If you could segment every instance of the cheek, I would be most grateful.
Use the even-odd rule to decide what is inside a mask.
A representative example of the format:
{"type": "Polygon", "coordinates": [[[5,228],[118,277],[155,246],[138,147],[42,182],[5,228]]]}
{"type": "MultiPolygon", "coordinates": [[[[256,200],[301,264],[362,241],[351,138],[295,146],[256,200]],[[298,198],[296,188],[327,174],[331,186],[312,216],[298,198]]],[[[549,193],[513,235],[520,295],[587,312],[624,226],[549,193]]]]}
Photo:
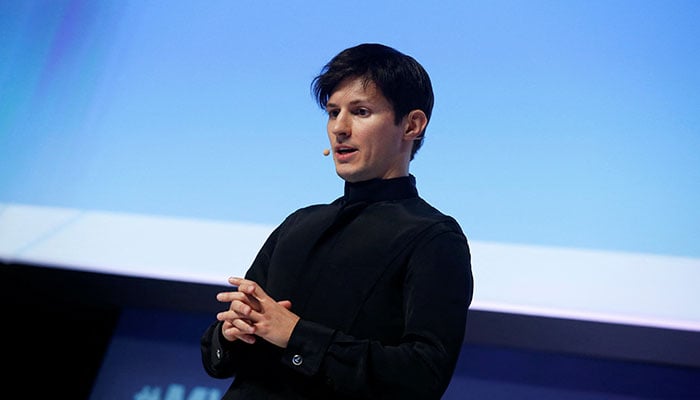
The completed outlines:
{"type": "Polygon", "coordinates": [[[403,135],[395,129],[392,129],[392,127],[386,127],[388,128],[377,133],[376,131],[377,135],[373,137],[374,146],[378,148],[377,150],[385,153],[389,153],[394,152],[401,147],[403,135]]]}

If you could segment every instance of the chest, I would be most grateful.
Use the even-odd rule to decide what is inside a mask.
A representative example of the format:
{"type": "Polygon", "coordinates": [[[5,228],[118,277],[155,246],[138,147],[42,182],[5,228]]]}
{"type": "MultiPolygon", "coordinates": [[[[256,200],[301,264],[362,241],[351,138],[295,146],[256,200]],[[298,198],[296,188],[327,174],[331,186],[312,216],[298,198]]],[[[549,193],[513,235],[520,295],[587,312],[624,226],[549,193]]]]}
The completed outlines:
{"type": "Polygon", "coordinates": [[[416,239],[415,229],[397,230],[397,226],[384,214],[364,212],[343,221],[336,220],[331,223],[294,227],[281,236],[270,263],[268,278],[268,291],[279,299],[288,299],[292,301],[292,310],[305,318],[350,332],[357,326],[385,331],[394,327],[399,328],[403,320],[403,295],[406,275],[412,247],[416,239]]]}

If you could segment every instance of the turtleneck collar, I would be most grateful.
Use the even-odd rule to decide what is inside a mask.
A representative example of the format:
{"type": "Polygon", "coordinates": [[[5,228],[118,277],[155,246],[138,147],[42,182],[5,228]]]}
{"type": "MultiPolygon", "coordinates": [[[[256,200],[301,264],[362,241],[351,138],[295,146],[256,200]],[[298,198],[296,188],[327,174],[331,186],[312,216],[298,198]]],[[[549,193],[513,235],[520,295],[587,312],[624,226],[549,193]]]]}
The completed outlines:
{"type": "Polygon", "coordinates": [[[371,202],[396,200],[414,197],[418,196],[415,177],[412,174],[407,176],[388,179],[375,179],[359,182],[345,182],[343,200],[346,205],[359,202],[371,202]]]}

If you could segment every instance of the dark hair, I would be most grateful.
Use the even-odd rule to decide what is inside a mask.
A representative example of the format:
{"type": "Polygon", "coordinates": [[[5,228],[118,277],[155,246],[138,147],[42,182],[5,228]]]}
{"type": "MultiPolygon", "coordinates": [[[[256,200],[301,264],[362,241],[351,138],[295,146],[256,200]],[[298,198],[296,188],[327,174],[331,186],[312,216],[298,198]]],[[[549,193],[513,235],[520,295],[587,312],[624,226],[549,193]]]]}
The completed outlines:
{"type": "MultiPolygon", "coordinates": [[[[411,111],[417,109],[422,110],[430,121],[434,100],[434,96],[430,79],[428,74],[425,70],[415,59],[392,48],[381,44],[365,43],[344,50],[331,59],[323,68],[321,72],[312,82],[312,91],[319,106],[324,110],[330,97],[340,82],[349,77],[359,77],[364,79],[366,84],[373,82],[393,107],[396,125],[411,111]]],[[[422,145],[424,132],[413,143],[411,159],[422,145]]]]}

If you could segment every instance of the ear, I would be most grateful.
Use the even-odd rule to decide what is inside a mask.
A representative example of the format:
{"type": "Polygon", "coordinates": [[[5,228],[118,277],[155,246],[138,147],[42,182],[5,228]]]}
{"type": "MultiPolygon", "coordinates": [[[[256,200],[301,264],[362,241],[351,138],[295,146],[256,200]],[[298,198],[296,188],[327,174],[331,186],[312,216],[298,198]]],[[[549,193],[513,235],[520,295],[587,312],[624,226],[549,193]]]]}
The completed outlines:
{"type": "Polygon", "coordinates": [[[406,117],[405,122],[404,140],[408,140],[413,141],[421,138],[425,129],[427,125],[428,121],[426,114],[422,110],[416,109],[411,111],[410,111],[406,117]]]}

